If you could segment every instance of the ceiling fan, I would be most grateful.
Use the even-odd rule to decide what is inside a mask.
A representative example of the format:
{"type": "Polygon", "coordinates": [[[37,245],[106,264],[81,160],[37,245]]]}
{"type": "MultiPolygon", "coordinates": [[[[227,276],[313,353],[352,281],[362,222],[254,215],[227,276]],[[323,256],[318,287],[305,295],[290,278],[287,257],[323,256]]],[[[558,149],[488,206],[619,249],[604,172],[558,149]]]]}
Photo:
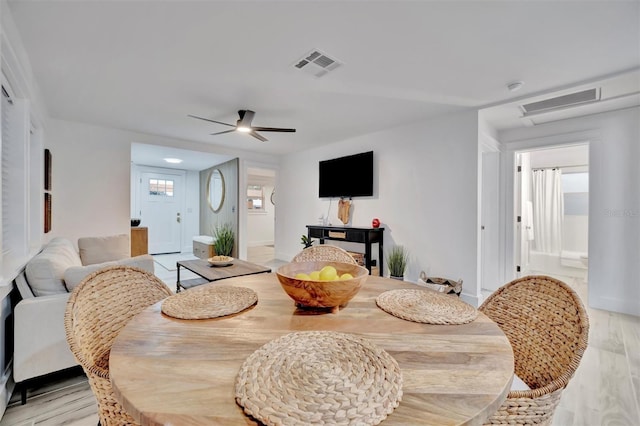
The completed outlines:
{"type": "Polygon", "coordinates": [[[236,125],[234,125],[218,121],[189,114],[188,116],[194,118],[227,126],[234,127],[234,129],[210,134],[213,135],[218,135],[236,131],[246,133],[263,142],[268,140],[257,132],[295,132],[297,129],[287,128],[263,127],[250,125],[255,114],[255,112],[250,110],[239,110],[238,113],[240,118],[237,120],[236,125]]]}

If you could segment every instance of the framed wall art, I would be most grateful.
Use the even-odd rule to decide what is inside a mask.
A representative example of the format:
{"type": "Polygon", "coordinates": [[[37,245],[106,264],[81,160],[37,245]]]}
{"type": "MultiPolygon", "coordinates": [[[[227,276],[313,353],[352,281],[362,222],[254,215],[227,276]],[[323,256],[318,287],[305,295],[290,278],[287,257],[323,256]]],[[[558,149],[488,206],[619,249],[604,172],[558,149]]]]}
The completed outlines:
{"type": "Polygon", "coordinates": [[[49,149],[45,149],[44,152],[44,189],[50,191],[52,186],[52,174],[51,176],[52,158],[51,153],[49,149]]]}
{"type": "Polygon", "coordinates": [[[48,193],[44,193],[44,233],[50,232],[52,227],[52,216],[51,212],[52,208],[52,194],[48,193]]]}

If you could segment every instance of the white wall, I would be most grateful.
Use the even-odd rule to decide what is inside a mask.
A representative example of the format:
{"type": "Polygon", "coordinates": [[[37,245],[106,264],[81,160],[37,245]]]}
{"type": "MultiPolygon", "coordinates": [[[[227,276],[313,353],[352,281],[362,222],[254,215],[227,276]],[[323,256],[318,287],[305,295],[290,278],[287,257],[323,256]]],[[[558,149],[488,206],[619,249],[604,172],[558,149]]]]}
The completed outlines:
{"type": "Polygon", "coordinates": [[[225,149],[211,145],[176,140],[151,135],[60,120],[50,120],[47,129],[48,145],[52,151],[53,161],[53,223],[52,232],[46,235],[48,239],[57,236],[63,236],[76,243],[78,238],[84,236],[130,233],[130,178],[131,144],[136,142],[178,147],[184,149],[207,152],[215,152],[255,159],[267,163],[277,164],[275,157],[225,149]]]}
{"type": "Polygon", "coordinates": [[[588,145],[575,145],[556,148],[532,150],[530,153],[531,164],[531,168],[545,168],[560,167],[564,168],[569,167],[587,166],[589,162],[589,150],[588,145]]]}
{"type": "MultiPolygon", "coordinates": [[[[275,217],[275,205],[272,204],[269,198],[273,189],[273,186],[265,185],[263,188],[265,200],[264,206],[264,212],[247,212],[247,246],[257,246],[274,244],[275,226],[274,227],[275,217]]],[[[245,198],[241,196],[241,201],[245,198]]]]}
{"type": "MultiPolygon", "coordinates": [[[[505,155],[504,171],[513,170],[513,151],[537,147],[589,141],[590,176],[589,199],[589,253],[588,302],[591,307],[636,315],[640,315],[640,172],[640,107],[623,110],[502,132],[498,138],[506,145],[511,155],[505,155]]],[[[513,268],[513,234],[508,228],[507,249],[505,263],[508,270],[513,268]]],[[[513,181],[505,187],[505,206],[513,205],[513,181]]],[[[512,223],[513,217],[509,217],[505,224],[512,223]]]]}
{"type": "MultiPolygon", "coordinates": [[[[299,236],[306,233],[306,224],[318,224],[318,217],[330,208],[329,220],[334,224],[341,224],[337,217],[337,200],[318,199],[318,161],[370,150],[374,150],[374,196],[353,199],[351,226],[370,227],[372,218],[379,217],[384,228],[385,249],[399,243],[409,249],[411,258],[405,279],[416,281],[421,270],[432,275],[464,280],[463,290],[467,299],[474,303],[478,302],[479,290],[477,283],[478,140],[478,120],[476,110],[436,118],[422,123],[369,134],[319,148],[284,156],[277,179],[276,256],[280,259],[289,259],[302,249],[299,236]]],[[[354,248],[363,250],[363,246],[354,244],[354,248]]]]}
{"type": "Polygon", "coordinates": [[[589,217],[586,215],[564,215],[563,221],[562,244],[562,249],[564,250],[583,253],[588,253],[588,229],[589,217]]]}

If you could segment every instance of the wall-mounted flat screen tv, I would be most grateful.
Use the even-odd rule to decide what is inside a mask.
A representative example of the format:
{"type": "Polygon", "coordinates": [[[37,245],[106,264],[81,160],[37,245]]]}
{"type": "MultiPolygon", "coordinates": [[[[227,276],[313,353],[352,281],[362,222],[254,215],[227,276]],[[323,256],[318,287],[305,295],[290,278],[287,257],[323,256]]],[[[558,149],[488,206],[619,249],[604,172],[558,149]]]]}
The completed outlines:
{"type": "Polygon", "coordinates": [[[319,197],[323,198],[334,197],[348,197],[373,196],[373,151],[353,155],[321,161],[319,163],[319,197]]]}

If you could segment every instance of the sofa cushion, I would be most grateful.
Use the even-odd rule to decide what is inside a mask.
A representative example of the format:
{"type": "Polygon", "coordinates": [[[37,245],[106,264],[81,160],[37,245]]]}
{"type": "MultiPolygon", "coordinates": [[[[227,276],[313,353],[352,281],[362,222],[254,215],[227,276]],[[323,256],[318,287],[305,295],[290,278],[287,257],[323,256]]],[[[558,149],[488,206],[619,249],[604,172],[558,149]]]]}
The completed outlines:
{"type": "Polygon", "coordinates": [[[64,282],[64,275],[66,268],[83,265],[78,254],[70,241],[63,238],[58,237],[51,240],[40,253],[33,257],[27,264],[25,268],[25,274],[32,291],[35,296],[44,296],[67,292],[64,282]]]}
{"type": "Polygon", "coordinates": [[[128,234],[120,234],[118,235],[99,237],[84,237],[78,239],[78,243],[79,255],[83,265],[89,265],[96,264],[124,259],[130,257],[130,243],[128,234]]]}
{"type": "Polygon", "coordinates": [[[151,255],[146,254],[130,258],[122,259],[122,260],[84,266],[76,266],[68,268],[67,269],[64,274],[64,278],[66,289],[70,292],[87,276],[92,273],[105,267],[115,265],[123,265],[137,267],[152,273],[154,273],[154,261],[151,255]]]}

